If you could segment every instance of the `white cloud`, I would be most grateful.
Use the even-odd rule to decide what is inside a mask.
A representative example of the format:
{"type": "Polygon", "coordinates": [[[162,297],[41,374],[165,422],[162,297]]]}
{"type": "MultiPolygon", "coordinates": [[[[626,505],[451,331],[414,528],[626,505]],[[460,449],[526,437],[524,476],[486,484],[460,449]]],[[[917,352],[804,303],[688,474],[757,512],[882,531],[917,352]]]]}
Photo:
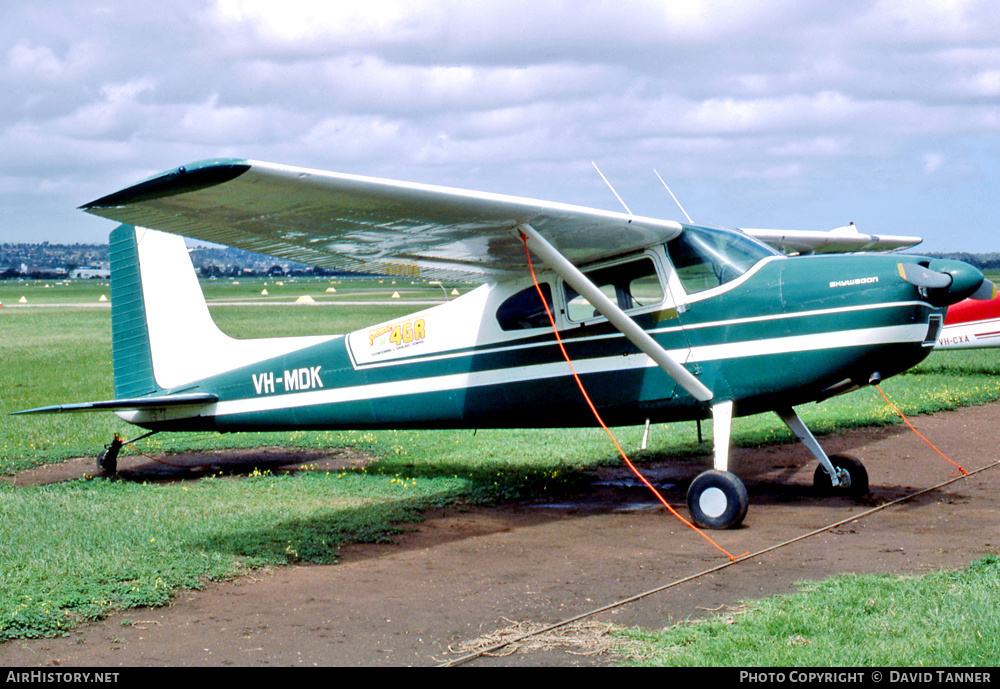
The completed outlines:
{"type": "Polygon", "coordinates": [[[8,73],[12,78],[46,82],[55,82],[78,78],[99,64],[100,58],[99,52],[94,44],[86,40],[75,41],[66,47],[63,56],[58,55],[51,46],[37,44],[29,39],[19,39],[7,52],[8,73]]]}
{"type": "Polygon", "coordinates": [[[267,45],[300,46],[317,41],[331,41],[357,43],[367,42],[366,37],[377,35],[383,40],[394,41],[411,34],[407,27],[413,27],[421,17],[436,13],[433,5],[391,0],[367,0],[363,3],[322,0],[285,0],[279,4],[268,0],[217,0],[208,15],[222,26],[247,28],[253,38],[267,45]]]}
{"type": "MultiPolygon", "coordinates": [[[[780,196],[782,213],[822,207],[835,187],[854,202],[877,190],[927,183],[925,172],[956,186],[994,187],[1000,124],[1000,36],[1000,5],[986,1],[801,3],[792,0],[601,2],[542,0],[307,2],[296,0],[177,0],[159,5],[111,0],[100,5],[40,1],[0,8],[0,67],[7,90],[0,104],[1,187],[38,194],[38,203],[65,203],[40,191],[79,185],[86,200],[188,160],[230,155],[442,183],[616,207],[589,165],[592,158],[636,195],[634,204],[662,210],[662,189],[649,171],[669,169],[675,190],[681,187],[701,205],[728,209],[718,222],[747,223],[740,210],[769,211],[768,199],[780,196]]],[[[974,203],[986,217],[998,200],[994,191],[974,203]]],[[[936,231],[925,214],[913,221],[936,231]]]]}
{"type": "Polygon", "coordinates": [[[23,40],[13,46],[8,53],[8,63],[12,74],[34,78],[53,79],[59,76],[63,71],[63,64],[47,46],[34,46],[29,41],[23,40]]]}

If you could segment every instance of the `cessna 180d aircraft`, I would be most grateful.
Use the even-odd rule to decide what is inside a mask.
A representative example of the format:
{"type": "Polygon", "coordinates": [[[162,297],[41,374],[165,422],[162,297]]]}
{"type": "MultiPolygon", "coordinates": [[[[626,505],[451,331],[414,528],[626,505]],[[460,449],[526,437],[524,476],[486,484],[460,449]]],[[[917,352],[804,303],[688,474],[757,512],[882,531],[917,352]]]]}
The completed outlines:
{"type": "MultiPolygon", "coordinates": [[[[794,411],[795,406],[827,398],[895,375],[924,359],[935,344],[945,307],[966,298],[991,296],[996,290],[977,269],[962,262],[889,254],[825,254],[831,252],[893,249],[920,240],[868,236],[854,230],[826,233],[729,230],[514,197],[237,160],[216,160],[181,167],[87,204],[82,210],[124,223],[111,233],[114,400],[54,406],[24,412],[111,410],[147,431],[250,431],[304,429],[563,427],[595,425],[565,359],[569,358],[600,415],[608,425],[714,419],[714,468],[696,477],[687,495],[694,522],[714,529],[738,526],[747,511],[746,487],[727,467],[731,419],[773,410],[818,459],[817,482],[846,492],[866,492],[868,480],[863,466],[847,458],[828,457],[794,411]],[[345,335],[235,340],[221,333],[211,319],[182,237],[195,238],[319,266],[410,278],[465,278],[485,283],[459,299],[345,335]],[[815,255],[787,257],[765,244],[815,255]]],[[[119,445],[116,439],[102,459],[112,470],[119,445]]]]}

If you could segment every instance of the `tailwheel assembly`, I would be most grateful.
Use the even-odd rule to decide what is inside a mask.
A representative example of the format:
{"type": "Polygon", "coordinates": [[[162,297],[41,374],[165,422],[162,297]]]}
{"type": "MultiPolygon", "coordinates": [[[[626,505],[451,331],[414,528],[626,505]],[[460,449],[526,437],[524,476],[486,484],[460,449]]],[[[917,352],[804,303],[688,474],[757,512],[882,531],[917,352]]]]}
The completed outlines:
{"type": "Polygon", "coordinates": [[[816,469],[814,476],[814,486],[819,493],[827,495],[842,495],[854,497],[865,496],[869,491],[869,480],[867,471],[862,463],[857,459],[848,455],[830,455],[829,460],[835,471],[840,485],[834,486],[828,471],[821,465],[816,469]]]}
{"type": "Polygon", "coordinates": [[[117,471],[117,456],[124,442],[116,433],[111,443],[106,446],[105,450],[100,453],[97,458],[97,469],[100,476],[107,477],[114,476],[117,471]]]}

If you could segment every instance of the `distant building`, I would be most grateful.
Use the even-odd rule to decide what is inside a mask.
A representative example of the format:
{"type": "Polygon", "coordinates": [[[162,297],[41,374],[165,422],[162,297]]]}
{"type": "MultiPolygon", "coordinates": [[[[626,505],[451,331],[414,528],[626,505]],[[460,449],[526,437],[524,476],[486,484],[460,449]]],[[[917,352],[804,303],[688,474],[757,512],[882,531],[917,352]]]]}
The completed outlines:
{"type": "Polygon", "coordinates": [[[110,270],[102,268],[79,267],[72,270],[69,275],[70,279],[93,279],[97,278],[106,279],[110,278],[110,270]]]}

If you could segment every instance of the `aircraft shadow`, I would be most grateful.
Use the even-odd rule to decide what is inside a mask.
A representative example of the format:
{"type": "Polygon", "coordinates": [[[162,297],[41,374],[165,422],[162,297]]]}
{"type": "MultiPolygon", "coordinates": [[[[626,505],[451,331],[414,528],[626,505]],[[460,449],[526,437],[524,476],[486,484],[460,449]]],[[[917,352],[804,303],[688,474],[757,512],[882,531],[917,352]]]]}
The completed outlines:
{"type": "MultiPolygon", "coordinates": [[[[462,495],[477,495],[472,505],[460,498],[448,507],[428,510],[425,505],[405,500],[392,505],[394,526],[388,530],[368,528],[367,523],[384,519],[385,504],[338,509],[307,519],[296,519],[213,537],[197,545],[245,556],[257,555],[311,562],[335,562],[341,549],[349,544],[394,544],[386,548],[366,548],[362,554],[352,550],[352,557],[378,557],[408,548],[427,547],[423,540],[405,537],[406,532],[421,531],[433,520],[451,518],[471,522],[462,528],[436,529],[438,542],[456,541],[514,528],[589,517],[595,515],[663,510],[656,496],[624,466],[616,465],[580,470],[567,469],[555,482],[545,472],[527,473],[521,468],[498,474],[495,469],[478,475],[465,465],[401,468],[397,464],[383,470],[374,462],[364,470],[369,474],[385,473],[405,480],[460,476],[467,478],[472,486],[462,495]],[[548,481],[544,497],[540,497],[539,484],[548,481]]],[[[817,461],[796,443],[758,448],[737,448],[733,454],[734,466],[747,485],[753,511],[759,514],[769,507],[802,505],[803,510],[817,506],[843,507],[843,518],[909,495],[924,487],[884,482],[872,485],[870,494],[859,498],[822,495],[813,488],[812,477],[817,461]]],[[[693,477],[711,466],[710,455],[677,459],[650,454],[638,465],[645,478],[686,518],[686,487],[693,477]]],[[[933,491],[907,500],[899,509],[918,509],[940,502],[941,495],[933,491]]],[[[839,441],[836,452],[845,452],[872,439],[839,441]]],[[[961,501],[964,497],[951,488],[947,499],[961,501]]],[[[901,431],[891,428],[878,431],[885,438],[901,431]]]]}
{"type": "MultiPolygon", "coordinates": [[[[532,472],[521,467],[497,473],[496,468],[480,472],[466,464],[380,467],[375,459],[358,451],[342,448],[302,450],[278,447],[169,454],[154,458],[139,454],[122,455],[115,480],[140,483],[190,482],[212,476],[237,478],[266,473],[278,475],[312,471],[350,471],[364,469],[367,473],[393,475],[405,480],[462,476],[469,486],[448,511],[475,511],[482,503],[536,524],[601,514],[639,512],[664,509],[654,494],[621,463],[586,469],[566,468],[553,478],[551,470],[532,472]]],[[[335,562],[341,548],[351,543],[406,543],[401,534],[414,529],[420,520],[437,518],[424,504],[403,500],[397,503],[334,509],[309,518],[279,521],[262,528],[239,529],[191,545],[277,561],[335,562]],[[385,530],[386,514],[393,526],[385,530]]],[[[796,504],[842,506],[849,513],[902,498],[924,487],[898,483],[874,482],[869,495],[859,498],[819,495],[811,484],[816,461],[802,445],[793,443],[732,449],[730,466],[746,484],[753,511],[796,504]]],[[[711,467],[710,441],[703,454],[674,457],[650,451],[636,453],[635,460],[644,477],[685,517],[687,484],[698,474],[711,467]]],[[[820,440],[830,453],[849,453],[875,439],[889,439],[907,431],[899,425],[829,436],[820,440]]],[[[478,521],[476,527],[453,530],[453,540],[511,528],[504,518],[478,521]]],[[[942,496],[933,491],[906,501],[905,510],[939,502],[942,496]]],[[[950,487],[948,500],[964,499],[950,487]]]]}

